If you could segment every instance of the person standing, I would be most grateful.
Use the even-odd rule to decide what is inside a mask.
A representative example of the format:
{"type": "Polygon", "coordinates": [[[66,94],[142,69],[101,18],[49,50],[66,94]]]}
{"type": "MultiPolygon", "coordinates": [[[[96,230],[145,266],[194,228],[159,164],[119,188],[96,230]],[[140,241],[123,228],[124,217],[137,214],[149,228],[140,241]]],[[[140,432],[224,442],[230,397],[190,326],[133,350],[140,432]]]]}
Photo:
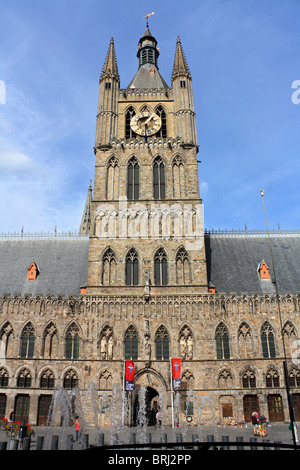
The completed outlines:
{"type": "Polygon", "coordinates": [[[251,416],[251,421],[254,428],[254,434],[256,437],[259,433],[258,430],[259,416],[258,412],[254,411],[251,416]]]}
{"type": "Polygon", "coordinates": [[[75,418],[75,434],[76,440],[77,442],[79,438],[80,428],[79,416],[77,415],[75,418]]]}

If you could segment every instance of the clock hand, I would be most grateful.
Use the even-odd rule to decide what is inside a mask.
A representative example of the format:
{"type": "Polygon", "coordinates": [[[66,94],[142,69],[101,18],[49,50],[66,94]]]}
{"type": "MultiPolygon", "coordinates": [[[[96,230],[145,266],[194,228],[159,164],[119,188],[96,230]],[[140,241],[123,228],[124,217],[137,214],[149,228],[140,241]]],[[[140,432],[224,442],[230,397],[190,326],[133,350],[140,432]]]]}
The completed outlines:
{"type": "Polygon", "coordinates": [[[145,123],[145,125],[149,123],[148,122],[152,119],[152,117],[156,115],[153,113],[152,113],[145,123]]]}

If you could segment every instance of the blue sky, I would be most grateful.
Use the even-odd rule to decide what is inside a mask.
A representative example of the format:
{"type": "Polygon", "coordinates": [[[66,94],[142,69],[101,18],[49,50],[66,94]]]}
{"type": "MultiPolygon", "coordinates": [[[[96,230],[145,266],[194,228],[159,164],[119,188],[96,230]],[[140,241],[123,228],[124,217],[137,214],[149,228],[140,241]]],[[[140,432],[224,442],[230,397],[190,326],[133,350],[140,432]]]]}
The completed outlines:
{"type": "Polygon", "coordinates": [[[148,1],[146,5],[139,1],[67,0],[0,0],[1,19],[0,108],[0,232],[30,231],[77,230],[80,224],[90,179],[94,174],[94,141],[99,79],[111,37],[114,37],[121,84],[125,89],[136,72],[138,65],[136,54],[137,44],[145,29],[145,14],[155,11],[150,20],[150,29],[160,48],[159,69],[169,86],[177,39],[179,34],[192,75],[199,144],[199,171],[200,191],[204,206],[204,226],[209,229],[251,229],[265,228],[264,213],[259,189],[264,188],[269,227],[277,229],[279,223],[282,229],[300,228],[299,192],[300,156],[300,104],[293,104],[292,95],[298,91],[292,88],[293,81],[300,80],[300,0],[172,0],[148,1]]]}

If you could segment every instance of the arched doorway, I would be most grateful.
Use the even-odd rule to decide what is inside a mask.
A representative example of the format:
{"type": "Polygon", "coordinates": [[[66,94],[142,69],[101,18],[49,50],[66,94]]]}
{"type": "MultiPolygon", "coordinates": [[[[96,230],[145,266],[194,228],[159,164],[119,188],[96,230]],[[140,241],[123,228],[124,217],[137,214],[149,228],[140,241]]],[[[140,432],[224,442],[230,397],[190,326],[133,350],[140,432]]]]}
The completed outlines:
{"type": "MultiPolygon", "coordinates": [[[[159,393],[153,388],[147,385],[146,390],[145,398],[146,406],[146,417],[148,426],[154,426],[156,423],[156,414],[158,407],[159,393]]],[[[133,410],[133,422],[134,426],[138,426],[139,408],[139,396],[137,392],[135,399],[133,410]]]]}

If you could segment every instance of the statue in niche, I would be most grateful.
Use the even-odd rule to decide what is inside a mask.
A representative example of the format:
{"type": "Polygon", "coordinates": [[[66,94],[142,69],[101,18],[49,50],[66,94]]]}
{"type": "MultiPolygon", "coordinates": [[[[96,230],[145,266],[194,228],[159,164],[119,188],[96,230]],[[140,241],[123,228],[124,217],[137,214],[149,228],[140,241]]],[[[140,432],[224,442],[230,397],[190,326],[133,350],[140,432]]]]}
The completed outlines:
{"type": "Polygon", "coordinates": [[[185,359],[186,357],[186,342],[184,337],[183,334],[180,338],[180,353],[181,359],[185,359]]]}
{"type": "Polygon", "coordinates": [[[107,341],[105,336],[103,335],[101,339],[100,348],[100,353],[101,359],[106,359],[106,347],[107,341]]]}
{"type": "Polygon", "coordinates": [[[101,337],[100,344],[100,355],[101,359],[112,359],[113,357],[113,336],[111,328],[107,327],[103,332],[101,337]]]}
{"type": "Polygon", "coordinates": [[[193,357],[193,340],[191,332],[188,328],[184,328],[181,332],[179,341],[180,347],[180,355],[183,360],[188,359],[186,360],[191,360],[193,357]]]}
{"type": "Polygon", "coordinates": [[[107,349],[108,359],[112,359],[113,357],[113,339],[112,335],[111,335],[108,340],[108,347],[107,349]]]}
{"type": "Polygon", "coordinates": [[[191,335],[189,335],[187,339],[187,359],[192,359],[193,357],[193,340],[191,335]]]}
{"type": "Polygon", "coordinates": [[[150,333],[150,331],[149,320],[145,320],[145,331],[144,335],[145,341],[144,345],[145,349],[145,355],[146,367],[150,367],[151,355],[150,333]]]}

